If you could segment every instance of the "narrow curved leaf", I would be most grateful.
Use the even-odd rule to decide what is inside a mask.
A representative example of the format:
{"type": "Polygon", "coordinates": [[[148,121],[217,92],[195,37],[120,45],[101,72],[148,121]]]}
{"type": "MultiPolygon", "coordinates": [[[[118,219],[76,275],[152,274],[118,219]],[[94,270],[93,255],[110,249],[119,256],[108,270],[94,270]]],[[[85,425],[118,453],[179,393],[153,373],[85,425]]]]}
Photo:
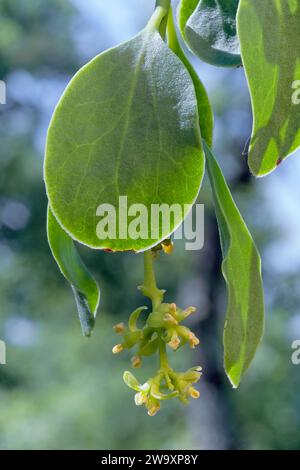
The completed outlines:
{"type": "Polygon", "coordinates": [[[236,29],[236,17],[239,0],[200,0],[190,17],[186,17],[194,5],[194,1],[189,2],[185,0],[180,10],[179,22],[182,30],[185,21],[184,34],[184,39],[193,52],[202,60],[216,66],[230,67],[241,65],[241,59],[239,51],[239,42],[236,29]]]}
{"type": "Polygon", "coordinates": [[[242,376],[251,363],[262,336],[264,324],[264,304],[263,287],[261,273],[261,262],[259,254],[251,236],[234,202],[229,189],[215,158],[206,144],[204,143],[208,172],[212,189],[220,235],[223,258],[222,271],[228,288],[228,302],[224,335],[224,363],[226,372],[233,386],[238,387],[242,376]]]}
{"type": "Polygon", "coordinates": [[[100,298],[100,291],[96,282],[87,269],[80,257],[72,239],[69,236],[60,226],[49,207],[48,212],[47,228],[49,244],[54,258],[59,266],[61,272],[70,284],[74,294],[77,306],[83,334],[85,336],[90,336],[93,329],[100,298]]]}
{"type": "Polygon", "coordinates": [[[212,108],[205,88],[199,77],[183,51],[178,40],[173,19],[172,9],[170,9],[168,20],[168,25],[167,29],[168,33],[168,44],[171,49],[183,63],[187,69],[192,79],[196,93],[199,115],[199,122],[202,138],[207,142],[209,146],[212,146],[213,136],[213,129],[214,121],[212,108]]]}
{"type": "Polygon", "coordinates": [[[154,17],[147,27],[133,39],[101,54],[80,70],[68,86],[55,111],[48,133],[45,163],[45,182],[51,208],[61,224],[74,239],[93,248],[109,248],[113,250],[130,250],[142,251],[158,243],[176,229],[188,212],[186,205],[192,204],[198,195],[204,172],[204,157],[198,120],[197,102],[192,81],[185,67],[164,42],[158,32],[160,23],[154,17]],[[151,224],[149,219],[148,238],[135,240],[129,237],[124,226],[125,234],[118,232],[114,240],[98,238],[96,229],[100,218],[96,215],[99,204],[110,204],[116,209],[117,221],[122,216],[119,204],[119,196],[126,196],[128,207],[134,204],[143,204],[150,214],[152,204],[180,204],[183,215],[176,214],[167,233],[162,230],[159,238],[151,238],[150,233],[151,224]]]}
{"type": "Polygon", "coordinates": [[[300,77],[300,3],[296,0],[271,0],[267,1],[255,0],[241,0],[238,15],[238,30],[241,46],[241,52],[251,96],[254,122],[249,152],[249,166],[254,175],[263,176],[274,170],[282,160],[298,149],[300,145],[300,105],[296,95],[300,77]]]}

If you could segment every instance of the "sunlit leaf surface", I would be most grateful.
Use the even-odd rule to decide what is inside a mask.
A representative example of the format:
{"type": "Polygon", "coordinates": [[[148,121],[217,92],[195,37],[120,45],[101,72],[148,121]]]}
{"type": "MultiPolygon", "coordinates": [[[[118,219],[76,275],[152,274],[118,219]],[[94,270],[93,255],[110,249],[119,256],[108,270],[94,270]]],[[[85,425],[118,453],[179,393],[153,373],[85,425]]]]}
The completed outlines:
{"type": "Polygon", "coordinates": [[[297,149],[300,145],[300,102],[299,98],[300,74],[300,2],[296,0],[241,0],[238,16],[238,31],[240,39],[242,57],[251,94],[254,124],[249,152],[249,165],[252,172],[258,176],[262,176],[274,170],[278,164],[297,149]]]}

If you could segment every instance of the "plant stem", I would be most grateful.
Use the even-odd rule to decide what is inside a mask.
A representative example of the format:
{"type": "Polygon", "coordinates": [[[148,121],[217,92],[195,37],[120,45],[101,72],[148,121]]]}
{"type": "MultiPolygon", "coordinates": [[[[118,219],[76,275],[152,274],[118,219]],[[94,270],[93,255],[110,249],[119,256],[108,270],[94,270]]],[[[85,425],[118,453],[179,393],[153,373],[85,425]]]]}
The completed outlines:
{"type": "Polygon", "coordinates": [[[173,16],[173,12],[171,7],[170,6],[168,14],[167,31],[168,47],[175,53],[188,69],[189,70],[189,72],[192,67],[192,66],[187,58],[184,53],[179,42],[175,26],[173,16]]]}
{"type": "Polygon", "coordinates": [[[168,14],[167,31],[168,41],[168,45],[173,52],[176,53],[181,49],[177,36],[173,18],[173,14],[172,7],[170,7],[168,14]]]}
{"type": "Polygon", "coordinates": [[[161,369],[165,371],[169,369],[169,365],[167,355],[166,349],[166,345],[164,341],[162,340],[160,340],[159,345],[159,351],[160,369],[161,369]]]}
{"type": "Polygon", "coordinates": [[[161,7],[163,8],[167,11],[169,10],[171,2],[171,0],[156,0],[156,9],[157,7],[161,7]]]}
{"type": "Polygon", "coordinates": [[[148,29],[153,30],[158,30],[161,35],[163,39],[165,38],[167,23],[168,12],[170,7],[171,1],[172,0],[156,0],[155,10],[153,14],[148,23],[148,29]]]}
{"type": "Polygon", "coordinates": [[[141,289],[144,295],[150,298],[153,306],[153,310],[157,309],[163,300],[163,296],[164,292],[157,287],[154,269],[154,254],[150,249],[144,253],[144,283],[141,289]]]}

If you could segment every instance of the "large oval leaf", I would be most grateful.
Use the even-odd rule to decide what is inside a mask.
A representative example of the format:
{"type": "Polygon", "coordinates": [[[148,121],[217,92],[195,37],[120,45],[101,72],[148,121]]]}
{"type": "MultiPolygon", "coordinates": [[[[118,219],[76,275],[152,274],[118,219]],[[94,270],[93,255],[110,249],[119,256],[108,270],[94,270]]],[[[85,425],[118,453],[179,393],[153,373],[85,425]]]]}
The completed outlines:
{"type": "Polygon", "coordinates": [[[119,233],[115,240],[100,240],[95,232],[99,218],[95,215],[99,204],[111,204],[116,208],[117,220],[119,216],[119,196],[127,196],[127,204],[143,204],[150,211],[151,204],[179,204],[183,210],[183,216],[176,215],[171,222],[171,232],[181,223],[188,210],[184,205],[192,204],[198,194],[204,171],[204,159],[197,113],[197,102],[192,81],[184,65],[166,45],[157,30],[160,25],[152,20],[147,27],[133,39],[98,56],[79,71],[66,90],[54,114],[48,133],[45,167],[45,181],[51,208],[62,225],[73,238],[93,248],[109,248],[115,250],[144,250],[168,236],[170,232],[161,232],[159,239],[150,238],[134,240],[119,233]]]}
{"type": "Polygon", "coordinates": [[[251,236],[234,202],[229,189],[215,158],[206,144],[204,145],[207,161],[207,167],[212,189],[220,235],[223,258],[222,270],[228,288],[228,301],[224,337],[224,363],[227,374],[233,386],[238,387],[242,376],[251,363],[262,336],[264,323],[264,299],[261,272],[261,262],[259,254],[251,236]]]}
{"type": "Polygon", "coordinates": [[[300,2],[295,0],[270,0],[266,1],[256,0],[241,0],[238,16],[238,29],[241,45],[241,53],[250,90],[252,103],[254,122],[251,142],[249,152],[249,165],[252,172],[258,176],[262,176],[274,170],[278,164],[300,146],[300,106],[298,100],[293,101],[294,87],[300,79],[300,2]]]}
{"type": "Polygon", "coordinates": [[[69,281],[75,297],[80,321],[84,336],[90,336],[94,327],[96,315],[100,298],[100,291],[96,282],[89,272],[81,259],[72,239],[68,235],[61,227],[55,218],[50,208],[48,208],[47,225],[48,240],[53,256],[65,278],[69,281]]]}
{"type": "Polygon", "coordinates": [[[179,23],[184,31],[184,38],[191,50],[201,59],[211,64],[218,66],[237,66],[241,65],[241,60],[239,52],[239,42],[236,29],[236,17],[239,0],[200,0],[198,4],[190,16],[188,17],[189,11],[190,13],[195,5],[195,0],[182,0],[182,4],[179,10],[179,23]]]}

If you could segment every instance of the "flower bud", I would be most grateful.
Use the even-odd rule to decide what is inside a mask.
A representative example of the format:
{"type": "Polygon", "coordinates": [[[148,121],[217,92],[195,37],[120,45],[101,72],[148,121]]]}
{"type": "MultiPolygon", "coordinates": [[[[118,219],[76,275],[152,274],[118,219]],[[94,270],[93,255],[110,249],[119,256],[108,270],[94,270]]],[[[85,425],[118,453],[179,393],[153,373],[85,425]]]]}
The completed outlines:
{"type": "Polygon", "coordinates": [[[200,341],[195,335],[194,333],[190,332],[188,339],[189,343],[192,349],[193,348],[194,350],[195,346],[199,345],[200,341]]]}
{"type": "Polygon", "coordinates": [[[169,241],[167,242],[169,243],[165,242],[167,243],[162,243],[162,248],[164,252],[165,253],[169,255],[173,253],[174,249],[174,245],[173,242],[169,241]]]}
{"type": "Polygon", "coordinates": [[[175,303],[171,303],[173,304],[170,304],[169,308],[169,312],[173,317],[176,313],[177,309],[177,307],[175,303]]]}
{"type": "Polygon", "coordinates": [[[122,321],[121,323],[119,323],[113,327],[114,331],[118,334],[123,334],[125,330],[125,325],[122,321]]]}
{"type": "Polygon", "coordinates": [[[194,307],[190,307],[184,310],[184,314],[185,318],[186,318],[195,312],[196,312],[197,309],[194,307]]]}
{"type": "Polygon", "coordinates": [[[198,399],[200,396],[200,392],[193,387],[190,387],[189,389],[189,393],[192,398],[194,399],[198,399]]]}
{"type": "Polygon", "coordinates": [[[176,350],[177,350],[180,344],[180,339],[175,329],[172,335],[171,339],[168,343],[169,347],[175,351],[176,350]]]}
{"type": "Polygon", "coordinates": [[[160,409],[160,404],[158,403],[153,403],[148,410],[148,415],[152,417],[153,417],[157,414],[160,409]]]}
{"type": "Polygon", "coordinates": [[[131,363],[133,368],[140,368],[142,364],[142,361],[140,356],[134,356],[133,358],[132,356],[131,363]]]}
{"type": "Polygon", "coordinates": [[[178,325],[178,322],[177,321],[171,314],[167,313],[164,317],[164,321],[166,322],[170,325],[174,325],[174,326],[178,325]]]}
{"type": "Polygon", "coordinates": [[[113,347],[112,352],[113,354],[117,354],[123,351],[124,349],[123,345],[122,344],[118,344],[113,347]]]}

